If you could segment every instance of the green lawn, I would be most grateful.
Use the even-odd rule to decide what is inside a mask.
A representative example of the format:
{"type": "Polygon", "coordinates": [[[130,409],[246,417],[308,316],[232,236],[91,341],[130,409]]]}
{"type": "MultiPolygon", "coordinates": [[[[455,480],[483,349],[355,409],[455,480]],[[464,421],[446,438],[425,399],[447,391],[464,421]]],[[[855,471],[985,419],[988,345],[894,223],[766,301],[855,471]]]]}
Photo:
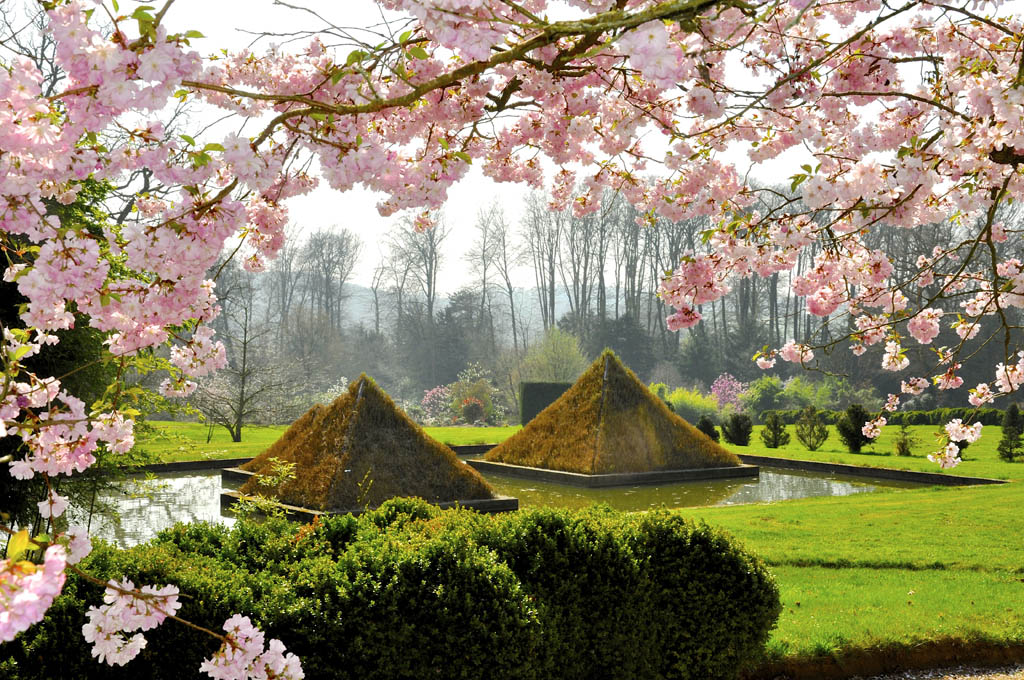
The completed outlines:
{"type": "MultiPolygon", "coordinates": [[[[684,515],[725,528],[770,565],[780,586],[784,609],[768,647],[772,657],[796,660],[898,646],[909,648],[931,641],[1024,643],[1024,492],[1024,463],[1004,463],[994,454],[1001,428],[988,426],[981,440],[967,448],[965,462],[948,473],[1016,480],[1004,486],[895,490],[833,498],[814,498],[771,504],[680,509],[684,515]]],[[[285,427],[246,427],[243,443],[232,443],[221,427],[206,444],[207,428],[199,424],[155,422],[152,431],[140,432],[138,446],[166,460],[249,456],[259,453],[282,433],[285,427]]],[[[864,454],[848,454],[834,434],[818,452],[809,452],[795,439],[785,447],[767,450],[755,429],[750,447],[728,447],[742,453],[936,472],[939,468],[925,459],[927,453],[938,448],[935,425],[910,428],[918,442],[913,458],[890,455],[898,428],[890,426],[864,454]]],[[[444,428],[426,428],[431,435],[450,444],[498,443],[519,428],[444,428]]]]}
{"type": "MultiPolygon", "coordinates": [[[[212,431],[205,425],[198,423],[163,421],[150,421],[137,432],[137,448],[150,455],[152,462],[174,462],[179,461],[253,457],[261,453],[282,435],[287,426],[247,426],[242,429],[242,442],[232,442],[226,428],[216,427],[212,431]],[[207,436],[212,432],[211,440],[207,443],[207,436]]],[[[495,444],[504,440],[520,429],[519,425],[504,427],[429,427],[425,429],[432,437],[450,445],[495,444]]]]}
{"type": "MultiPolygon", "coordinates": [[[[725,528],[770,565],[780,586],[784,609],[768,648],[772,656],[796,659],[900,646],[910,649],[928,641],[1024,643],[1024,525],[1024,463],[1004,463],[994,453],[1002,428],[985,426],[982,439],[965,450],[966,461],[946,473],[1016,480],[1008,485],[969,487],[934,487],[912,490],[898,490],[836,498],[812,498],[776,504],[682,509],[681,514],[725,528]]],[[[863,454],[848,454],[834,432],[818,452],[809,452],[794,437],[788,446],[770,450],[763,445],[756,428],[749,447],[728,447],[740,453],[935,472],[939,469],[924,457],[937,446],[938,426],[916,426],[909,428],[918,441],[913,457],[890,456],[899,428],[890,426],[863,454]]]]}

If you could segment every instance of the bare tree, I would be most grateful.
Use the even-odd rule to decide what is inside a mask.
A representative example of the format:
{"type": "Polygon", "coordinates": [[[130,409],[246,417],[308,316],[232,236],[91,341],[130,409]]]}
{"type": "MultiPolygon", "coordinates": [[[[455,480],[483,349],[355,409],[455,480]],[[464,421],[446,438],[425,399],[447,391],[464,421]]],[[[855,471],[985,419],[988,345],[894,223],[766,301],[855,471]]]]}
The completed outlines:
{"type": "Polygon", "coordinates": [[[541,193],[534,192],[528,196],[525,223],[526,248],[533,268],[539,303],[541,310],[543,329],[548,330],[557,322],[555,307],[556,279],[558,256],[563,224],[563,214],[549,210],[541,193]]]}
{"type": "Polygon", "coordinates": [[[407,334],[413,330],[419,335],[420,351],[426,349],[427,375],[432,385],[437,383],[439,354],[435,314],[439,297],[438,277],[443,258],[442,245],[450,233],[450,228],[439,215],[434,221],[436,225],[431,229],[417,230],[411,220],[405,220],[396,225],[389,238],[392,276],[398,286],[398,331],[407,334]],[[414,305],[404,298],[407,282],[413,282],[418,294],[414,305]]]}
{"type": "Polygon", "coordinates": [[[288,239],[266,274],[267,314],[277,318],[277,345],[280,351],[284,349],[293,315],[303,304],[302,272],[300,266],[300,249],[292,243],[299,237],[298,230],[288,229],[288,239]]]}
{"type": "MultiPolygon", "coordinates": [[[[478,318],[492,320],[491,294],[493,287],[492,280],[499,268],[498,262],[500,245],[498,240],[499,224],[504,222],[504,216],[500,206],[493,203],[490,209],[480,209],[474,227],[478,235],[464,258],[470,263],[471,271],[476,278],[479,298],[479,309],[478,318]]],[[[487,330],[489,350],[493,356],[496,352],[496,339],[492,321],[487,330]]]]}
{"type": "Polygon", "coordinates": [[[358,260],[362,245],[360,240],[354,232],[346,228],[339,231],[333,230],[320,230],[312,234],[303,249],[302,256],[305,284],[309,293],[309,300],[315,314],[325,319],[329,327],[340,331],[342,326],[342,304],[344,300],[344,286],[350,277],[358,260]]]}
{"type": "MultiPolygon", "coordinates": [[[[516,357],[520,352],[520,334],[522,321],[517,318],[516,293],[513,281],[513,270],[523,261],[523,252],[513,245],[508,223],[500,206],[492,208],[493,225],[494,264],[508,303],[513,339],[513,347],[516,357]]],[[[525,339],[523,339],[523,348],[525,351],[525,339]]]]}
{"type": "Polygon", "coordinates": [[[226,349],[227,365],[212,376],[199,381],[199,386],[189,400],[204,416],[211,425],[221,426],[228,430],[233,442],[240,442],[245,424],[290,421],[293,415],[290,408],[292,387],[295,381],[272,347],[273,325],[258,322],[258,289],[253,276],[230,263],[219,268],[218,291],[222,312],[213,323],[226,349]]]}

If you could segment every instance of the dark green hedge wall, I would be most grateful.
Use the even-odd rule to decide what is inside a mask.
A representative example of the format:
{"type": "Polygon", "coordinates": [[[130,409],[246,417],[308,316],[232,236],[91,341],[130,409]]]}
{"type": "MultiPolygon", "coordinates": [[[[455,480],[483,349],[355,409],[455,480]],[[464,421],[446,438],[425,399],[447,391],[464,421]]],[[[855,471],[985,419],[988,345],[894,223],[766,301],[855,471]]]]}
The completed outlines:
{"type": "Polygon", "coordinates": [[[545,408],[556,400],[571,387],[573,383],[535,382],[521,382],[520,387],[520,424],[525,425],[545,408]]]}

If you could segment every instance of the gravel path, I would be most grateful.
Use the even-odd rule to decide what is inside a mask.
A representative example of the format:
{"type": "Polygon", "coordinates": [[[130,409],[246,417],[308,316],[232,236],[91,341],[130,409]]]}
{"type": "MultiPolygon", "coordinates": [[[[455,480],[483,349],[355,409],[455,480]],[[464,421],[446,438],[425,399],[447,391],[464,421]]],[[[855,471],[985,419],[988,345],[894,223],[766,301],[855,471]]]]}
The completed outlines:
{"type": "Polygon", "coordinates": [[[984,669],[978,668],[960,667],[923,671],[910,671],[871,677],[866,680],[1024,680],[1024,665],[984,669]]]}

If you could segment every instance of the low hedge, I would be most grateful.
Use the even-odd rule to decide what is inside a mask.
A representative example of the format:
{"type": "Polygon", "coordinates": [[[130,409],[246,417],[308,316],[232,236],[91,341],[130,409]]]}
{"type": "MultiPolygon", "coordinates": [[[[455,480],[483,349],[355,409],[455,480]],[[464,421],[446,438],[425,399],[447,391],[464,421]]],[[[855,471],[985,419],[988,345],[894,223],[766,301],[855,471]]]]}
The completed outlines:
{"type": "MultiPolygon", "coordinates": [[[[897,425],[903,424],[912,425],[943,425],[953,419],[957,418],[974,423],[979,422],[985,425],[1002,425],[1003,410],[990,408],[975,409],[970,407],[959,407],[957,408],[943,408],[926,411],[899,411],[884,414],[888,424],[897,425]]],[[[769,415],[774,414],[781,418],[785,424],[794,424],[799,418],[801,409],[790,410],[764,410],[759,415],[759,419],[762,423],[769,415]]],[[[817,411],[823,422],[833,426],[845,411],[821,410],[817,411]]]]}
{"type": "MultiPolygon", "coordinates": [[[[499,678],[540,680],[601,678],[734,678],[743,664],[757,660],[780,611],[777,587],[761,562],[742,551],[729,537],[704,525],[695,525],[667,511],[631,515],[600,507],[580,511],[539,509],[491,517],[461,510],[441,511],[419,500],[398,499],[360,517],[334,516],[299,529],[281,520],[239,523],[231,529],[201,524],[175,526],[147,544],[124,551],[99,546],[84,566],[100,579],[124,575],[138,583],[177,584],[184,594],[181,616],[217,631],[230,613],[243,613],[301,657],[307,677],[370,680],[401,678],[499,678]]],[[[11,679],[60,678],[199,678],[198,665],[218,647],[214,639],[171,621],[147,633],[148,647],[124,668],[96,663],[80,633],[88,607],[101,602],[101,589],[72,576],[44,621],[5,646],[14,661],[4,666],[11,679]]]]}

